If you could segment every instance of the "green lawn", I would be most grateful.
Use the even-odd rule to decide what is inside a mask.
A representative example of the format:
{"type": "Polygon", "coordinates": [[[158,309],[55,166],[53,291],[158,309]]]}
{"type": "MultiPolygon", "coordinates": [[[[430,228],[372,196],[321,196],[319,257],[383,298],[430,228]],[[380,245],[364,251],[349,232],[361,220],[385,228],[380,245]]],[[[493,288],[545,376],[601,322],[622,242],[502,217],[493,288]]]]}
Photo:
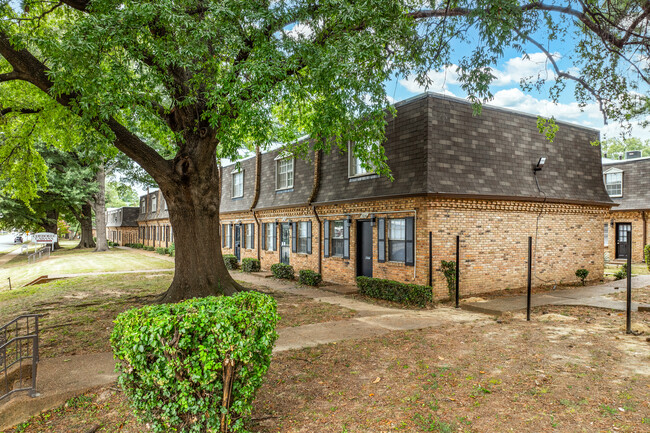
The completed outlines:
{"type": "MultiPolygon", "coordinates": [[[[643,262],[638,264],[632,264],[632,271],[633,275],[645,275],[650,274],[647,266],[643,262]]],[[[612,275],[620,269],[620,265],[606,264],[605,267],[605,275],[612,275]]]]}
{"type": "Polygon", "coordinates": [[[0,267],[0,291],[8,289],[8,278],[11,277],[12,287],[21,286],[43,275],[60,275],[81,273],[162,269],[174,269],[174,263],[163,259],[121,249],[112,249],[106,252],[96,253],[89,249],[83,250],[65,249],[56,252],[48,259],[44,259],[34,264],[28,264],[26,255],[18,256],[0,267]]]}

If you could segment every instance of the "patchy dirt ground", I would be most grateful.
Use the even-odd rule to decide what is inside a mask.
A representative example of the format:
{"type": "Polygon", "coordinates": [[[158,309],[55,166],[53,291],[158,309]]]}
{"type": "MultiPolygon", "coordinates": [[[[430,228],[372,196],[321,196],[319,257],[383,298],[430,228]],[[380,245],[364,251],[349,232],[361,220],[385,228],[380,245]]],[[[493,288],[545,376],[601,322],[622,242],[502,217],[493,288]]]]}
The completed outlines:
{"type": "MultiPolygon", "coordinates": [[[[266,383],[259,392],[249,429],[255,432],[407,432],[650,432],[650,346],[645,337],[625,336],[620,329],[621,316],[583,307],[552,307],[533,311],[533,322],[526,322],[518,316],[498,322],[490,318],[470,324],[450,324],[436,329],[390,333],[386,336],[360,341],[351,341],[280,353],[274,357],[266,383]]],[[[75,399],[65,407],[40,415],[15,431],[28,433],[56,431],[85,433],[96,426],[98,432],[136,432],[147,431],[131,415],[122,393],[106,388],[75,399]]]]}
{"type": "MultiPolygon", "coordinates": [[[[40,355],[45,358],[68,355],[75,355],[111,351],[109,337],[113,327],[113,321],[118,314],[131,308],[138,307],[152,303],[166,288],[171,282],[172,273],[164,272],[152,274],[109,275],[71,278],[37,286],[33,286],[9,292],[0,292],[0,317],[13,317],[27,313],[36,313],[45,315],[40,321],[41,332],[40,355]]],[[[301,296],[287,294],[259,287],[253,287],[271,295],[277,300],[280,317],[279,328],[343,319],[354,316],[355,312],[348,309],[312,300],[301,296]]]]}
{"type": "MultiPolygon", "coordinates": [[[[645,287],[632,290],[632,299],[634,302],[650,304],[650,285],[645,287]]],[[[617,292],[606,296],[613,299],[618,300],[624,301],[627,297],[627,293],[625,287],[617,292]]]]}

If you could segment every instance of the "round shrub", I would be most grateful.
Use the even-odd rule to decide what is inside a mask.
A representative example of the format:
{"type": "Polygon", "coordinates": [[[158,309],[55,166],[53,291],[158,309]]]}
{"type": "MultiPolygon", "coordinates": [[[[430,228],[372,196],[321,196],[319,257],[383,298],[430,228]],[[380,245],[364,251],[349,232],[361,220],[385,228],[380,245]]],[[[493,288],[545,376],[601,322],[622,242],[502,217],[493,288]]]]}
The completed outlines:
{"type": "Polygon", "coordinates": [[[247,272],[258,272],[262,269],[261,268],[260,260],[253,258],[246,258],[242,259],[242,271],[247,272]]]}
{"type": "Polygon", "coordinates": [[[234,270],[238,269],[239,265],[238,261],[236,256],[231,254],[227,254],[223,256],[223,258],[225,265],[228,270],[234,270]]]}
{"type": "Polygon", "coordinates": [[[321,274],[311,270],[299,270],[299,282],[302,284],[312,286],[318,286],[322,282],[322,278],[321,274]]]}
{"type": "Polygon", "coordinates": [[[292,280],[295,276],[294,268],[290,265],[282,263],[276,263],[271,266],[271,271],[274,277],[280,279],[288,279],[292,280]]]}
{"type": "Polygon", "coordinates": [[[590,272],[586,269],[583,268],[576,270],[575,274],[581,281],[582,285],[585,285],[585,281],[589,273],[590,272]]]}
{"type": "Polygon", "coordinates": [[[121,361],[118,367],[120,372],[119,383],[142,421],[148,423],[154,432],[244,432],[244,421],[250,415],[256,390],[261,386],[270,363],[273,346],[277,337],[275,329],[278,319],[275,300],[269,296],[255,292],[243,292],[229,297],[212,297],[191,299],[177,304],[153,305],[127,311],[117,317],[111,339],[115,357],[121,361]],[[227,428],[221,430],[222,421],[227,428]]]}

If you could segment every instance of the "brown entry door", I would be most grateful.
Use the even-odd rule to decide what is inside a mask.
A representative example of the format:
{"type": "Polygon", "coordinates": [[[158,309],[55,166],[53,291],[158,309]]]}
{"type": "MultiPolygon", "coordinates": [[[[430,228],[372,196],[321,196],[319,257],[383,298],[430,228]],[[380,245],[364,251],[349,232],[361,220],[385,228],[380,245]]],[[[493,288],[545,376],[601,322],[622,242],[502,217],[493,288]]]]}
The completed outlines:
{"type": "Polygon", "coordinates": [[[616,259],[627,259],[627,251],[628,233],[631,229],[631,223],[616,223],[616,259]]]}

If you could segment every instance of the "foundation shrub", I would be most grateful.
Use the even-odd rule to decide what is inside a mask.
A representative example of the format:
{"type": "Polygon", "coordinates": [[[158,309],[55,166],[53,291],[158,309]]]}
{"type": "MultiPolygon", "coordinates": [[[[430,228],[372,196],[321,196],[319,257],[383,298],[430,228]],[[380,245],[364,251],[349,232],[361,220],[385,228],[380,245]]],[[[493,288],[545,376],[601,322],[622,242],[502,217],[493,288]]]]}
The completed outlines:
{"type": "Polygon", "coordinates": [[[253,258],[245,258],[243,259],[242,260],[242,271],[245,272],[259,272],[261,269],[261,265],[260,260],[253,258]]]}
{"type": "Polygon", "coordinates": [[[144,246],[144,250],[149,251],[154,251],[154,247],[152,246],[144,246]]]}
{"type": "Polygon", "coordinates": [[[582,268],[575,271],[575,273],[576,277],[579,278],[583,286],[584,284],[585,286],[585,281],[589,273],[590,272],[586,269],[582,268]]]}
{"type": "Polygon", "coordinates": [[[168,249],[163,247],[158,247],[155,249],[157,253],[163,255],[168,254],[168,249]]]}
{"type": "Polygon", "coordinates": [[[374,298],[387,300],[409,305],[415,305],[420,307],[424,307],[429,303],[433,302],[433,287],[411,284],[407,284],[389,280],[359,276],[357,279],[357,285],[361,294],[374,298]]]}
{"type": "Polygon", "coordinates": [[[615,279],[618,280],[624,279],[627,278],[627,267],[628,266],[624,265],[620,267],[618,271],[613,274],[615,279]]]}
{"type": "Polygon", "coordinates": [[[650,243],[649,245],[645,245],[644,250],[644,257],[646,265],[649,271],[650,271],[650,243]]]}
{"type": "Polygon", "coordinates": [[[299,270],[299,282],[304,285],[314,286],[318,286],[322,282],[322,278],[321,274],[311,270],[299,270]]]}
{"type": "Polygon", "coordinates": [[[294,268],[290,265],[282,263],[276,263],[271,266],[271,271],[274,277],[280,279],[287,279],[291,280],[295,278],[295,273],[294,268]]]}
{"type": "Polygon", "coordinates": [[[453,261],[446,261],[442,260],[441,263],[441,269],[446,279],[449,295],[450,300],[455,299],[456,283],[456,263],[453,261]]]}
{"type": "Polygon", "coordinates": [[[130,243],[132,244],[128,244],[124,245],[135,249],[142,249],[144,245],[140,243],[130,243]]]}
{"type": "Polygon", "coordinates": [[[171,243],[168,249],[168,254],[172,257],[176,256],[175,255],[175,243],[171,243]]]}
{"type": "Polygon", "coordinates": [[[278,319],[275,300],[269,296],[255,292],[242,292],[232,296],[197,298],[174,304],[152,305],[126,311],[117,317],[111,337],[111,342],[115,356],[118,360],[119,383],[139,417],[154,432],[177,432],[190,433],[227,431],[232,432],[245,432],[244,422],[250,415],[256,391],[262,385],[271,360],[272,349],[277,336],[275,329],[278,319]],[[221,430],[222,423],[226,428],[221,430]]]}
{"type": "Polygon", "coordinates": [[[223,256],[223,258],[225,265],[228,270],[234,270],[238,269],[239,265],[236,255],[228,254],[223,256]]]}

